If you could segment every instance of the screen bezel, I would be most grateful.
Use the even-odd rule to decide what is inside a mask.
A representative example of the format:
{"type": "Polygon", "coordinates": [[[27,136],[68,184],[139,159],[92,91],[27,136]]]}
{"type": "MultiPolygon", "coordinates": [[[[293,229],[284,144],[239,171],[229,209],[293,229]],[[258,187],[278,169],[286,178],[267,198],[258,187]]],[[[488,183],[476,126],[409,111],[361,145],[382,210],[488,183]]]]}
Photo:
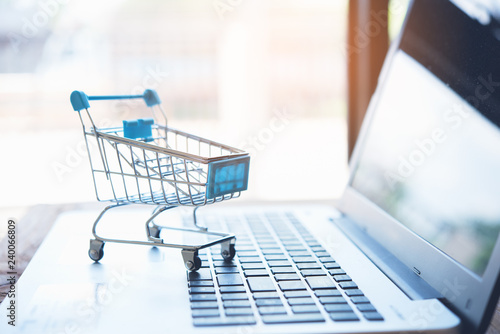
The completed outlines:
{"type": "MultiPolygon", "coordinates": [[[[357,141],[350,162],[350,178],[339,205],[342,212],[354,221],[371,237],[383,245],[402,262],[415,272],[431,286],[443,295],[445,301],[462,319],[466,328],[476,331],[486,329],[497,303],[499,293],[498,289],[500,266],[500,243],[498,239],[484,274],[480,277],[464,266],[416,234],[394,218],[352,187],[352,182],[359,164],[364,144],[368,136],[370,125],[375,113],[394,56],[398,51],[405,52],[400,49],[402,33],[392,44],[383,66],[377,88],[371,100],[357,141]]],[[[412,9],[415,4],[412,0],[409,7],[408,14],[402,29],[404,30],[412,9]]]]}

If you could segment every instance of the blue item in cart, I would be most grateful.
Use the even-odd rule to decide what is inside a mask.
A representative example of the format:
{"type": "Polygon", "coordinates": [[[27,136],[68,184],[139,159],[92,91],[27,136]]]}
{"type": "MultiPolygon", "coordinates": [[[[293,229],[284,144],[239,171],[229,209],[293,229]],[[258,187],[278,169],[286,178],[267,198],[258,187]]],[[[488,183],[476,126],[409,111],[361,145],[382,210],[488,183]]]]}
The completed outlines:
{"type": "Polygon", "coordinates": [[[227,194],[246,190],[247,188],[249,169],[249,165],[250,157],[244,158],[237,158],[213,162],[209,164],[208,177],[207,198],[213,198],[227,194]]]}
{"type": "Polygon", "coordinates": [[[152,136],[152,126],[154,123],[154,119],[150,118],[145,119],[127,120],[123,120],[123,129],[125,138],[134,139],[138,139],[143,140],[147,142],[154,140],[152,136]]]}

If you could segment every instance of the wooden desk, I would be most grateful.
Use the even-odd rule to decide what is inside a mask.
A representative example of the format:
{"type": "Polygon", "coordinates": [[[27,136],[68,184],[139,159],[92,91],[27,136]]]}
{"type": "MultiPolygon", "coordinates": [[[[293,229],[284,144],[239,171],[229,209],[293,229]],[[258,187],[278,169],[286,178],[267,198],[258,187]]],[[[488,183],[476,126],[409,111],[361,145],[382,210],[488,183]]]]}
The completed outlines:
{"type": "MultiPolygon", "coordinates": [[[[16,249],[17,257],[16,262],[18,275],[21,275],[52,226],[59,214],[67,211],[76,210],[95,209],[103,208],[106,204],[98,203],[84,203],[82,204],[46,205],[39,205],[31,208],[23,218],[18,222],[17,239],[19,242],[16,249]]],[[[4,237],[0,242],[0,257],[1,261],[0,270],[0,294],[4,293],[8,290],[6,282],[7,275],[7,271],[4,265],[7,254],[7,241],[4,237]]],[[[487,334],[500,334],[500,303],[499,303],[487,332],[487,334]]],[[[0,296],[0,302],[4,299],[0,296]]]]}

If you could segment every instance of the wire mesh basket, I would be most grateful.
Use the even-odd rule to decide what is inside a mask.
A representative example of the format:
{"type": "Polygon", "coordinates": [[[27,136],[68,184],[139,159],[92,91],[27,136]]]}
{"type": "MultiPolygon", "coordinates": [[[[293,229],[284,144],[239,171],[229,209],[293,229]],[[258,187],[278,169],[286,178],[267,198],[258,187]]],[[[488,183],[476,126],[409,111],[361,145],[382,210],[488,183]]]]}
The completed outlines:
{"type": "Polygon", "coordinates": [[[196,209],[202,206],[239,197],[241,191],[247,190],[250,156],[244,151],[169,127],[157,93],[153,90],[147,90],[141,95],[97,96],[88,96],[80,91],[74,91],[70,98],[74,110],[78,112],[82,126],[89,157],[96,195],[99,201],[109,201],[114,203],[103,210],[95,222],[92,231],[95,238],[90,240],[89,257],[98,262],[104,255],[103,249],[105,242],[115,242],[181,248],[186,268],[191,271],[201,268],[201,261],[197,250],[220,243],[222,256],[229,261],[234,257],[235,236],[231,234],[209,231],[196,223],[196,209]],[[146,222],[146,234],[149,241],[113,239],[100,237],[96,232],[97,224],[109,209],[129,204],[143,204],[156,206],[151,216],[146,222]],[[123,121],[123,126],[102,128],[97,127],[89,111],[91,100],[121,100],[123,99],[142,99],[152,112],[153,118],[148,118],[123,121]],[[179,206],[189,206],[194,207],[193,215],[194,227],[190,229],[161,226],[154,223],[154,219],[164,211],[179,206]],[[161,229],[172,229],[218,236],[216,240],[196,246],[164,243],[160,236],[161,229]]]}

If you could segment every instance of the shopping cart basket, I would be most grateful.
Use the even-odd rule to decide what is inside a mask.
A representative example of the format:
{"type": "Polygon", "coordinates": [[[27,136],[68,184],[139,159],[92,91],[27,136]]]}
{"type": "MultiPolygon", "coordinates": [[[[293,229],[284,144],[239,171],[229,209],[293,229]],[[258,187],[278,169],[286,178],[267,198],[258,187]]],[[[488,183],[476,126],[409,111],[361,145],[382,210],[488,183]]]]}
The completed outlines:
{"type": "Polygon", "coordinates": [[[80,91],[73,91],[70,98],[74,110],[78,112],[83,127],[97,199],[115,203],[103,209],[93,224],[92,233],[94,238],[90,240],[89,257],[96,262],[102,259],[104,243],[109,242],[180,248],[186,268],[191,271],[198,270],[201,266],[201,261],[198,255],[198,250],[217,244],[221,244],[221,255],[226,260],[231,260],[235,254],[235,235],[210,231],[198,225],[196,219],[196,210],[201,206],[239,197],[240,192],[247,189],[249,166],[249,154],[241,150],[193,135],[167,126],[167,118],[160,104],[160,99],[155,91],[148,89],[141,95],[109,96],[88,96],[80,91]],[[108,210],[130,204],[145,204],[155,206],[151,217],[145,222],[147,241],[106,238],[99,236],[96,231],[99,222],[108,210]],[[123,126],[102,128],[97,127],[89,111],[89,100],[121,100],[123,99],[143,99],[146,105],[154,113],[152,118],[123,121],[123,126]],[[193,206],[193,228],[170,227],[157,225],[153,220],[166,210],[180,206],[193,206]],[[201,233],[217,238],[200,245],[191,245],[166,243],[159,237],[162,229],[201,233]]]}

